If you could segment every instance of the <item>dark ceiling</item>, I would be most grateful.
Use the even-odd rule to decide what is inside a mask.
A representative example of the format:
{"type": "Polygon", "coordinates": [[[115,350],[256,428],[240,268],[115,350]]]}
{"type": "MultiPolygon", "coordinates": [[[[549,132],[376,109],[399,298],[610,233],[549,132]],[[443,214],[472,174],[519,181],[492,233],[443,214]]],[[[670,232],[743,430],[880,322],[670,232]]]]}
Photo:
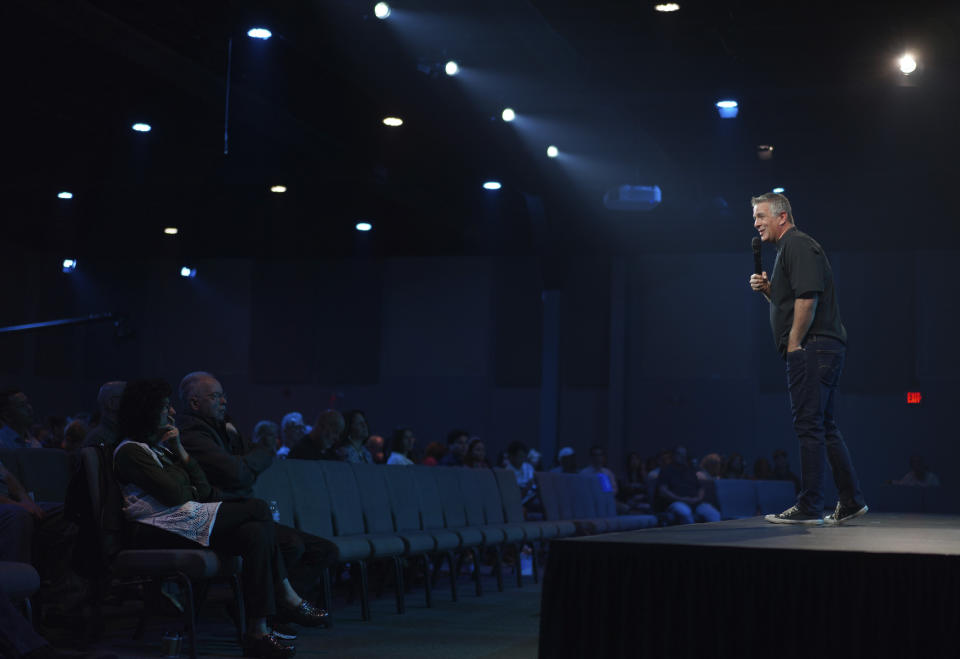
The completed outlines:
{"type": "Polygon", "coordinates": [[[277,3],[113,0],[14,0],[3,3],[8,26],[15,28],[5,42],[6,176],[3,180],[5,244],[84,257],[162,253],[181,256],[318,257],[456,254],[537,254],[560,261],[585,254],[740,249],[751,238],[749,196],[783,184],[800,220],[833,245],[887,249],[932,247],[960,236],[950,198],[957,176],[960,4],[685,2],[676,14],[656,13],[652,1],[398,0],[388,21],[374,19],[371,2],[340,0],[277,3]],[[602,206],[603,191],[623,183],[661,185],[665,201],[649,213],[612,212],[602,206]],[[724,95],[739,99],[742,111],[736,120],[720,120],[712,104],[724,95]],[[921,68],[907,79],[896,70],[895,59],[907,49],[917,52],[921,68]],[[229,153],[224,155],[225,80],[231,38],[229,153]],[[245,37],[248,26],[268,25],[275,37],[263,43],[245,37]],[[436,69],[449,58],[461,62],[463,74],[450,79],[436,69]],[[917,231],[919,216],[943,217],[937,233],[917,231]],[[507,104],[517,109],[519,120],[508,125],[497,118],[507,104]],[[404,117],[405,126],[391,130],[380,123],[388,113],[404,117]],[[757,144],[775,145],[773,161],[756,158],[757,144]],[[362,235],[352,229],[360,218],[374,222],[374,232],[362,235]],[[551,142],[560,146],[562,158],[548,161],[543,152],[551,142]],[[480,188],[489,177],[505,184],[496,194],[480,188]],[[129,130],[134,120],[153,124],[147,135],[129,130]],[[175,239],[161,235],[168,224],[181,228],[175,239]],[[275,182],[289,187],[284,195],[269,193],[275,182]],[[55,198],[64,188],[76,194],[69,202],[55,198]]]}

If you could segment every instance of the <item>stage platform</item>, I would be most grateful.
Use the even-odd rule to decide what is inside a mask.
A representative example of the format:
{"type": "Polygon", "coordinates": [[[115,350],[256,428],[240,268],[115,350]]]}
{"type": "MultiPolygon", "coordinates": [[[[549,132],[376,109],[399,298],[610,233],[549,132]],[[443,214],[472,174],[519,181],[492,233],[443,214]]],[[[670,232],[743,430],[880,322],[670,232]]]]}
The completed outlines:
{"type": "Polygon", "coordinates": [[[539,654],[544,659],[560,657],[654,657],[658,658],[751,657],[960,657],[960,516],[872,513],[842,526],[804,527],[771,524],[759,518],[601,535],[553,542],[543,584],[539,654]]]}

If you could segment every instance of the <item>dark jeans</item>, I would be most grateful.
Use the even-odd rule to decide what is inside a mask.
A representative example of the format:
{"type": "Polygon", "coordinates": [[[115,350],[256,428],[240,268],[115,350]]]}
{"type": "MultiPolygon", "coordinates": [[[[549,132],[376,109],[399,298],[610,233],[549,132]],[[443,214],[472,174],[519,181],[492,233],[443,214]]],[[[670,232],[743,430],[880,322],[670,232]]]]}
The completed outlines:
{"type": "Polygon", "coordinates": [[[806,512],[818,513],[824,509],[823,485],[825,462],[829,461],[841,504],[845,506],[863,505],[863,498],[849,453],[835,419],[836,392],[845,359],[845,346],[834,338],[812,335],[805,340],[804,349],[786,354],[786,369],[794,426],[800,446],[802,488],[798,497],[798,506],[806,512]]]}
{"type": "Polygon", "coordinates": [[[330,541],[288,526],[276,524],[276,536],[278,545],[289,574],[291,584],[300,596],[312,602],[316,602],[320,593],[318,580],[327,568],[336,566],[338,555],[337,546],[330,541]]]}

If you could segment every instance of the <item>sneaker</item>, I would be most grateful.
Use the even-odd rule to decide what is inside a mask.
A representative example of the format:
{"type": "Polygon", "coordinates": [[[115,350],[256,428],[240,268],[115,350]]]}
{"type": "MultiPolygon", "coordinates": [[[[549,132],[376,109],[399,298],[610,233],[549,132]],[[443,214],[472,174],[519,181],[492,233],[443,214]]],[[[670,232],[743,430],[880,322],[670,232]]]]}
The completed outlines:
{"type": "Polygon", "coordinates": [[[794,506],[781,513],[777,514],[769,514],[765,516],[765,520],[769,522],[781,524],[820,525],[824,523],[821,515],[813,513],[806,513],[797,506],[794,506]]]}
{"type": "Polygon", "coordinates": [[[838,502],[833,513],[829,514],[825,517],[825,522],[829,524],[839,525],[857,517],[864,515],[868,512],[868,506],[865,504],[861,506],[856,504],[849,506],[844,506],[838,502]]]}
{"type": "Polygon", "coordinates": [[[297,636],[297,630],[294,624],[278,622],[274,622],[270,630],[270,633],[282,640],[287,641],[296,640],[297,636]]]}

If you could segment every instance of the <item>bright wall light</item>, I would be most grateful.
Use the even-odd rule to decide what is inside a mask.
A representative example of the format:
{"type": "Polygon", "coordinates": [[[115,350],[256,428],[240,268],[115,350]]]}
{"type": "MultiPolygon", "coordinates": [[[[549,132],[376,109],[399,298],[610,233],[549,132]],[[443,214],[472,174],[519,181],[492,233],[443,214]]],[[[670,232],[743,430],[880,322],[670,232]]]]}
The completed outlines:
{"type": "Polygon", "coordinates": [[[445,68],[445,73],[449,76],[454,76],[458,74],[460,69],[458,63],[452,60],[446,63],[445,68]]]}
{"type": "Polygon", "coordinates": [[[403,125],[403,120],[398,117],[385,117],[383,120],[383,124],[387,126],[394,127],[398,127],[403,125]]]}
{"type": "Polygon", "coordinates": [[[721,100],[715,103],[721,118],[735,118],[738,113],[738,102],[734,100],[721,100]]]}
{"type": "Polygon", "coordinates": [[[781,194],[785,192],[785,189],[782,187],[776,187],[772,189],[772,192],[777,194],[781,194]]]}
{"type": "Polygon", "coordinates": [[[281,194],[287,192],[287,187],[284,185],[274,185],[270,187],[270,191],[274,193],[281,194]]]}
{"type": "Polygon", "coordinates": [[[133,131],[140,132],[144,133],[149,132],[153,129],[150,124],[138,122],[139,123],[134,123],[131,127],[133,131]]]}
{"type": "Polygon", "coordinates": [[[180,276],[183,278],[188,278],[193,279],[196,275],[196,269],[187,266],[183,266],[180,270],[180,276]]]}
{"type": "Polygon", "coordinates": [[[66,200],[73,199],[74,196],[72,192],[66,191],[62,191],[57,194],[57,198],[66,200]]]}
{"type": "Polygon", "coordinates": [[[247,31],[247,36],[255,39],[266,40],[272,37],[272,33],[269,29],[261,27],[253,27],[247,31]]]}
{"type": "Polygon", "coordinates": [[[672,3],[663,3],[655,5],[655,10],[659,12],[674,12],[680,10],[680,5],[677,3],[670,2],[672,3]]]}
{"type": "Polygon", "coordinates": [[[508,122],[512,122],[516,117],[515,113],[513,109],[508,107],[503,110],[501,116],[503,121],[508,122]]]}
{"type": "Polygon", "coordinates": [[[901,72],[905,75],[908,75],[912,73],[916,70],[918,65],[916,60],[911,53],[906,53],[897,61],[901,72]]]}
{"type": "Polygon", "coordinates": [[[368,232],[372,230],[372,224],[368,222],[358,222],[355,226],[356,230],[362,232],[368,232]]]}
{"type": "Polygon", "coordinates": [[[165,227],[163,231],[165,235],[177,235],[178,233],[178,228],[176,227],[165,227]]]}
{"type": "Polygon", "coordinates": [[[496,190],[500,190],[502,186],[499,181],[487,181],[483,183],[483,188],[487,190],[495,191],[496,190]]]}
{"type": "Polygon", "coordinates": [[[391,14],[391,9],[388,3],[384,2],[378,2],[374,8],[374,13],[377,18],[382,20],[388,18],[391,14]]]}
{"type": "Polygon", "coordinates": [[[61,266],[62,272],[66,273],[70,273],[75,271],[78,263],[76,259],[63,259],[61,266]]]}
{"type": "Polygon", "coordinates": [[[546,152],[549,158],[555,158],[559,156],[559,151],[557,147],[553,145],[549,145],[546,152]]]}

